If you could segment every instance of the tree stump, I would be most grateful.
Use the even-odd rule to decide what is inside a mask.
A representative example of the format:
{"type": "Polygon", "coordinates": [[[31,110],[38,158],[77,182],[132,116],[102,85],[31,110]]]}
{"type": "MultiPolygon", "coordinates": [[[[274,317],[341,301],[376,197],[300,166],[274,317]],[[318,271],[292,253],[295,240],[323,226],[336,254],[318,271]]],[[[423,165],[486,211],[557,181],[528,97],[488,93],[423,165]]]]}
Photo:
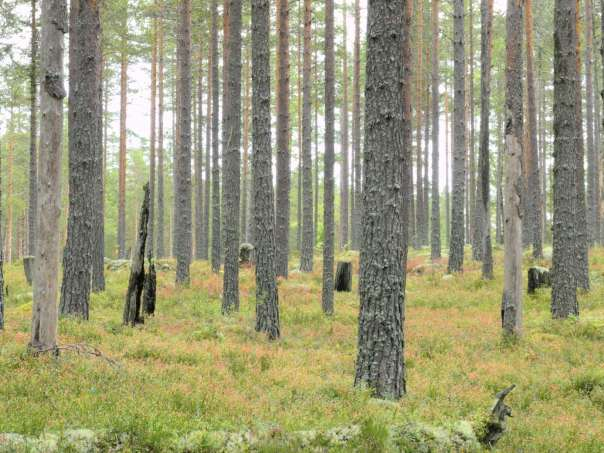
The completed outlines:
{"type": "Polygon", "coordinates": [[[143,322],[141,315],[141,299],[145,278],[144,267],[145,247],[147,236],[147,229],[149,214],[149,185],[145,183],[144,190],[145,193],[139,220],[138,236],[134,253],[132,257],[132,262],[128,288],[124,307],[123,318],[123,324],[133,326],[143,322]]]}
{"type": "Polygon", "coordinates": [[[253,262],[254,246],[248,243],[244,243],[240,245],[239,256],[239,264],[245,266],[250,266],[253,262]]]}
{"type": "Polygon", "coordinates": [[[33,279],[33,275],[34,257],[32,256],[25,256],[24,258],[23,256],[23,261],[24,271],[28,285],[32,286],[33,279]]]}
{"type": "Polygon", "coordinates": [[[533,267],[528,270],[528,283],[527,288],[529,294],[534,294],[537,288],[551,287],[551,275],[549,270],[545,268],[539,267],[533,267]]]}
{"type": "Polygon", "coordinates": [[[149,260],[148,271],[146,275],[145,275],[143,291],[143,313],[150,316],[154,315],[156,303],[156,272],[155,265],[152,259],[149,260]]]}
{"type": "Polygon", "coordinates": [[[338,292],[351,292],[352,288],[352,262],[343,262],[339,261],[337,264],[337,267],[335,279],[335,290],[338,292]]]}

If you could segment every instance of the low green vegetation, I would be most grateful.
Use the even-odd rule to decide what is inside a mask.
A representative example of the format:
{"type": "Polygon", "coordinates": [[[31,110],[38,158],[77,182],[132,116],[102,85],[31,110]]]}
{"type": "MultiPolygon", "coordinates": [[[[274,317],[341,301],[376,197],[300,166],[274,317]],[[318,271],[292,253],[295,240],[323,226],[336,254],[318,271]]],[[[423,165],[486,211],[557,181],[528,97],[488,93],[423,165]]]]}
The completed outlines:
{"type": "MultiPolygon", "coordinates": [[[[580,295],[581,318],[561,322],[550,320],[548,289],[539,290],[534,297],[525,297],[525,334],[521,342],[502,342],[500,325],[501,253],[496,253],[496,280],[488,282],[480,280],[480,264],[467,261],[465,274],[443,278],[443,267],[428,265],[427,251],[410,253],[409,271],[423,265],[420,272],[408,272],[405,328],[408,394],[398,403],[374,400],[368,391],[353,388],[358,306],[357,294],[337,294],[333,320],[322,316],[320,301],[320,262],[312,275],[292,271],[289,280],[279,282],[283,339],[273,343],[254,331],[254,278],[252,269],[241,269],[241,312],[225,318],[220,313],[221,276],[213,275],[205,262],[193,264],[191,288],[175,289],[173,272],[165,270],[159,272],[157,314],[138,328],[122,327],[121,312],[128,279],[128,269],[107,272],[108,291],[93,296],[90,322],[61,319],[59,331],[60,345],[86,344],[103,352],[101,357],[62,349],[59,358],[30,356],[27,351],[31,316],[31,289],[26,285],[21,265],[6,267],[8,290],[5,330],[0,337],[0,432],[37,436],[86,428],[118,440],[127,451],[167,451],[176,440],[202,432],[210,441],[214,432],[286,433],[359,427],[343,451],[418,451],[412,437],[435,435],[457,426],[475,425],[489,412],[495,393],[513,383],[518,386],[506,401],[514,411],[497,451],[604,451],[604,249],[597,249],[592,256],[592,292],[580,295]],[[407,428],[413,435],[392,435],[407,428]]],[[[275,435],[263,440],[261,451],[296,451],[275,435]]],[[[357,257],[350,254],[357,272],[357,257]]]]}

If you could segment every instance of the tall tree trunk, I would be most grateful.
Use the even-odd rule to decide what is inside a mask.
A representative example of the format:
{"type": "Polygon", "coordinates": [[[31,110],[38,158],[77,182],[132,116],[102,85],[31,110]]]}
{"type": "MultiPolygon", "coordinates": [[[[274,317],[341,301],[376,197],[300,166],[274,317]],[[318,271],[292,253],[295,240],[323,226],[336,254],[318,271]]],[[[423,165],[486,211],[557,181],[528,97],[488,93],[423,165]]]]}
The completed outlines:
{"type": "Polygon", "coordinates": [[[506,24],[506,124],[505,134],[506,150],[506,165],[504,193],[504,242],[505,246],[504,263],[504,285],[501,310],[503,333],[510,335],[520,335],[522,331],[522,219],[521,201],[523,184],[522,160],[523,142],[523,94],[522,87],[523,69],[522,48],[524,0],[508,0],[506,24]]]}
{"type": "Polygon", "coordinates": [[[37,105],[37,72],[38,42],[36,16],[37,0],[31,0],[31,51],[30,74],[30,126],[29,175],[28,238],[28,253],[31,257],[35,255],[35,231],[37,208],[37,105]]]}
{"type": "Polygon", "coordinates": [[[303,184],[303,166],[302,159],[303,161],[302,116],[302,73],[303,71],[302,66],[303,16],[303,6],[301,0],[297,0],[298,6],[298,14],[296,30],[297,30],[297,50],[296,54],[297,62],[296,66],[297,72],[296,82],[297,88],[297,99],[296,103],[297,111],[297,133],[298,155],[297,193],[297,215],[296,238],[296,249],[301,252],[303,228],[302,207],[303,202],[302,198],[303,184]]]}
{"type": "Polygon", "coordinates": [[[574,1],[555,0],[554,17],[554,180],[553,201],[554,205],[553,220],[552,289],[552,314],[554,318],[565,318],[571,315],[578,315],[575,274],[577,233],[575,231],[575,221],[577,197],[577,154],[576,150],[577,134],[576,130],[578,69],[577,62],[577,31],[576,27],[577,5],[574,1]]]}
{"type": "Polygon", "coordinates": [[[431,66],[432,74],[431,78],[432,88],[432,194],[431,217],[431,257],[433,260],[441,257],[440,222],[440,216],[439,165],[439,127],[440,119],[439,110],[440,88],[439,65],[439,23],[438,19],[439,9],[439,0],[433,0],[431,12],[432,44],[432,54],[431,66]]]}
{"type": "Polygon", "coordinates": [[[477,209],[482,210],[476,216],[482,220],[482,231],[478,232],[482,245],[482,278],[487,279],[493,279],[493,262],[491,241],[490,202],[490,169],[489,134],[491,80],[492,44],[493,9],[493,0],[481,0],[481,25],[482,29],[481,36],[481,112],[479,166],[479,190],[477,198],[477,209]]]}
{"type": "Polygon", "coordinates": [[[304,27],[303,80],[303,103],[302,126],[302,147],[303,151],[302,155],[303,169],[303,232],[300,269],[304,272],[311,272],[313,269],[313,251],[314,247],[313,240],[314,236],[313,219],[312,142],[311,144],[312,132],[311,120],[312,84],[311,76],[312,40],[312,0],[304,0],[304,27]]]}
{"type": "Polygon", "coordinates": [[[14,111],[15,97],[11,98],[9,136],[7,147],[7,191],[6,202],[7,206],[6,225],[5,248],[5,255],[9,264],[13,262],[13,193],[14,185],[13,170],[14,162],[15,140],[15,116],[14,111]]]}
{"type": "Polygon", "coordinates": [[[361,48],[360,35],[360,5],[359,0],[355,0],[354,20],[355,28],[353,63],[353,115],[352,124],[353,128],[352,133],[354,163],[354,184],[351,235],[352,233],[352,250],[358,250],[360,244],[362,196],[361,141],[361,102],[360,95],[361,75],[360,46],[361,48]]]}
{"type": "Polygon", "coordinates": [[[210,233],[210,204],[211,182],[212,129],[212,92],[213,82],[212,77],[213,57],[212,52],[210,47],[208,55],[207,78],[206,116],[206,130],[205,153],[205,173],[204,196],[203,230],[201,250],[201,259],[208,260],[209,256],[208,252],[210,233]]]}
{"type": "Polygon", "coordinates": [[[347,11],[346,0],[344,0],[343,6],[343,50],[342,63],[343,67],[342,74],[342,87],[343,91],[342,95],[341,118],[341,153],[340,210],[340,249],[344,249],[349,244],[349,151],[348,147],[349,143],[348,134],[348,86],[347,31],[347,11]]]}
{"type": "Polygon", "coordinates": [[[203,116],[203,56],[200,43],[197,91],[197,104],[196,108],[197,114],[197,123],[195,128],[197,137],[195,148],[195,242],[195,259],[202,260],[203,252],[202,246],[203,244],[203,219],[204,205],[203,182],[203,116]]]}
{"type": "Polygon", "coordinates": [[[159,0],[159,16],[158,41],[159,63],[158,86],[158,94],[159,98],[158,107],[158,132],[157,155],[157,228],[156,237],[157,257],[161,258],[165,257],[165,249],[164,240],[165,236],[164,221],[165,217],[164,210],[164,54],[165,50],[164,41],[164,4],[163,0],[159,0]]]}
{"type": "Polygon", "coordinates": [[[334,166],[334,141],[335,137],[334,124],[335,79],[334,23],[334,0],[326,0],[325,7],[325,92],[324,96],[325,110],[325,136],[324,141],[325,145],[324,166],[324,216],[323,220],[324,226],[322,303],[323,312],[328,315],[332,315],[334,311],[333,297],[334,287],[333,273],[334,261],[334,178],[333,174],[334,166]]]}
{"type": "Polygon", "coordinates": [[[504,154],[503,137],[503,121],[502,117],[503,115],[501,111],[498,112],[497,127],[497,172],[496,179],[497,183],[496,196],[496,240],[497,244],[503,244],[504,240],[503,235],[504,222],[503,221],[503,158],[504,154]]]}
{"type": "Polygon", "coordinates": [[[430,82],[428,78],[428,63],[430,60],[430,52],[428,47],[426,47],[426,74],[424,114],[425,119],[424,124],[424,144],[423,151],[424,155],[423,162],[423,207],[421,237],[421,246],[428,246],[430,242],[430,228],[429,224],[430,216],[430,182],[429,178],[430,138],[431,123],[430,104],[430,82]]]}
{"type": "Polygon", "coordinates": [[[585,52],[585,80],[586,120],[587,165],[588,172],[587,177],[587,213],[588,243],[593,245],[598,237],[596,221],[597,214],[596,195],[596,179],[599,178],[597,166],[595,142],[594,129],[594,95],[593,72],[593,5],[592,0],[584,0],[585,16],[584,24],[585,52]]]}
{"type": "Polygon", "coordinates": [[[465,237],[464,214],[465,186],[466,146],[465,99],[465,59],[464,36],[464,9],[463,0],[454,0],[454,11],[453,15],[454,23],[454,116],[453,120],[454,126],[453,161],[453,188],[452,199],[450,248],[448,268],[449,273],[463,271],[465,237]]]}
{"type": "Polygon", "coordinates": [[[482,211],[478,206],[480,202],[478,198],[479,186],[477,177],[475,139],[475,118],[474,81],[474,14],[473,1],[469,1],[469,56],[468,60],[469,68],[469,104],[470,126],[469,155],[469,186],[468,190],[469,202],[469,210],[468,214],[469,222],[468,239],[471,241],[473,258],[475,260],[482,260],[483,251],[482,248],[483,244],[482,237],[483,226],[482,211]]]}
{"type": "MultiPolygon", "coordinates": [[[[155,16],[152,22],[152,44],[151,67],[150,126],[149,163],[149,222],[147,230],[147,245],[146,250],[150,260],[154,254],[155,237],[154,239],[155,214],[156,156],[156,118],[157,96],[157,58],[158,54],[157,50],[158,38],[158,22],[155,16]]],[[[157,7],[157,0],[154,5],[157,7]]]]}
{"type": "Polygon", "coordinates": [[[212,213],[211,266],[213,272],[218,273],[221,266],[221,250],[222,246],[221,231],[220,179],[219,131],[219,117],[220,113],[219,98],[219,90],[220,82],[218,76],[218,33],[217,0],[212,0],[211,58],[212,62],[211,70],[212,86],[212,213]]]}
{"type": "Polygon", "coordinates": [[[528,149],[525,150],[526,161],[528,165],[526,172],[528,176],[527,186],[528,192],[526,198],[527,209],[526,213],[528,218],[524,220],[529,224],[527,228],[530,232],[533,248],[533,257],[538,259],[543,257],[543,241],[541,227],[541,194],[539,170],[539,162],[537,142],[537,129],[536,96],[533,55],[533,29],[532,0],[526,0],[526,6],[525,24],[526,30],[526,57],[527,67],[526,72],[528,115],[527,120],[527,126],[529,138],[526,143],[528,149]]]}
{"type": "Polygon", "coordinates": [[[241,180],[242,185],[241,190],[240,228],[241,241],[249,242],[248,221],[247,216],[248,212],[249,188],[249,165],[250,161],[249,152],[249,142],[250,104],[251,100],[250,96],[251,80],[251,55],[251,48],[248,46],[248,52],[246,52],[244,80],[243,133],[242,141],[243,143],[243,161],[242,166],[243,172],[241,180]]]}
{"type": "Polygon", "coordinates": [[[577,237],[575,243],[577,248],[576,253],[577,259],[575,269],[577,287],[585,290],[589,290],[588,236],[587,221],[587,210],[585,192],[585,173],[584,166],[585,160],[582,113],[583,113],[582,104],[581,63],[581,52],[579,31],[580,27],[580,0],[577,0],[576,15],[576,62],[577,66],[576,93],[577,101],[575,106],[577,110],[576,115],[576,147],[577,157],[576,174],[577,191],[576,214],[575,216],[577,237]]]}
{"type": "Polygon", "coordinates": [[[278,276],[288,277],[289,240],[290,212],[290,153],[289,130],[290,125],[289,110],[289,11],[288,0],[277,0],[277,30],[278,34],[277,57],[277,182],[276,205],[276,271],[278,276]]]}
{"type": "Polygon", "coordinates": [[[178,12],[177,50],[178,56],[178,81],[177,90],[179,94],[178,110],[178,131],[179,139],[174,160],[175,167],[174,196],[175,201],[174,222],[174,248],[177,262],[176,279],[176,284],[188,284],[190,280],[189,268],[191,259],[192,236],[191,229],[191,84],[191,0],[180,0],[178,12]]]}
{"type": "Polygon", "coordinates": [[[256,330],[267,332],[269,339],[276,339],[280,336],[279,321],[278,292],[275,269],[275,216],[273,190],[271,139],[270,66],[270,6],[268,0],[252,0],[252,60],[253,64],[252,77],[253,91],[252,112],[253,176],[254,206],[254,232],[256,268],[256,330]]]}
{"type": "Polygon", "coordinates": [[[241,140],[241,39],[242,5],[241,0],[227,0],[229,4],[229,32],[227,60],[225,62],[227,66],[228,93],[226,106],[228,121],[227,125],[228,131],[226,146],[223,156],[224,172],[222,190],[223,202],[224,268],[222,310],[223,314],[239,310],[239,256],[240,234],[239,228],[240,216],[240,176],[241,156],[240,152],[241,140]]]}
{"type": "Polygon", "coordinates": [[[100,97],[101,81],[100,77],[101,57],[101,32],[99,4],[94,0],[77,0],[71,2],[70,20],[69,73],[69,122],[68,126],[69,140],[69,211],[67,240],[63,258],[63,278],[59,311],[62,316],[72,316],[87,320],[89,316],[93,246],[95,242],[93,224],[96,185],[88,183],[94,180],[96,167],[94,163],[100,153],[101,146],[99,129],[101,125],[98,117],[101,113],[100,97]]]}
{"type": "Polygon", "coordinates": [[[126,189],[126,151],[127,141],[126,130],[127,106],[128,74],[127,23],[124,21],[122,32],[120,55],[120,119],[119,142],[119,172],[118,195],[118,255],[121,260],[127,258],[126,243],[126,197],[125,193],[126,189]]]}
{"type": "MultiPolygon", "coordinates": [[[[450,225],[451,221],[450,216],[450,194],[449,175],[450,171],[449,160],[450,153],[449,140],[450,136],[449,127],[449,101],[448,88],[446,84],[444,104],[445,120],[445,167],[446,171],[445,176],[445,207],[446,237],[447,245],[450,245],[450,225]]],[[[452,136],[450,141],[453,142],[452,136]]]]}
{"type": "MultiPolygon", "coordinates": [[[[411,156],[404,144],[409,144],[404,137],[410,110],[405,107],[401,80],[410,61],[401,57],[401,50],[408,41],[403,36],[410,24],[409,11],[406,0],[376,0],[369,3],[368,18],[367,74],[366,87],[366,124],[371,125],[365,129],[364,181],[365,207],[363,214],[363,235],[361,249],[359,336],[355,380],[355,385],[367,384],[378,398],[399,399],[405,392],[405,376],[403,350],[404,340],[403,333],[407,239],[406,225],[408,211],[405,207],[404,192],[409,186],[406,160],[411,156]],[[375,266],[376,259],[383,265],[375,266]]],[[[411,54],[403,50],[403,56],[411,54]]]]}
{"type": "Polygon", "coordinates": [[[67,8],[65,0],[43,0],[41,18],[41,46],[40,58],[42,79],[40,98],[41,123],[40,128],[40,149],[38,189],[38,219],[36,225],[36,254],[33,287],[33,301],[31,338],[30,347],[35,351],[56,350],[57,334],[57,307],[56,303],[59,268],[59,230],[61,187],[61,155],[63,124],[63,99],[66,94],[63,84],[63,67],[64,35],[67,31],[67,8]]]}
{"type": "Polygon", "coordinates": [[[417,68],[415,72],[416,82],[415,104],[416,110],[416,191],[415,214],[415,234],[413,244],[415,248],[421,247],[422,243],[424,203],[423,175],[422,168],[423,159],[422,146],[422,117],[423,113],[422,109],[423,89],[423,59],[424,55],[423,50],[423,1],[418,1],[417,6],[417,68]]]}
{"type": "MultiPolygon", "coordinates": [[[[318,117],[320,107],[319,102],[319,89],[315,84],[314,97],[315,102],[314,117],[314,135],[315,147],[314,170],[314,226],[313,247],[317,242],[318,231],[319,225],[319,166],[319,140],[318,117]]],[[[313,57],[314,59],[314,66],[313,70],[314,76],[314,80],[318,80],[319,73],[318,71],[317,50],[316,37],[314,46],[315,50],[313,57]]]]}

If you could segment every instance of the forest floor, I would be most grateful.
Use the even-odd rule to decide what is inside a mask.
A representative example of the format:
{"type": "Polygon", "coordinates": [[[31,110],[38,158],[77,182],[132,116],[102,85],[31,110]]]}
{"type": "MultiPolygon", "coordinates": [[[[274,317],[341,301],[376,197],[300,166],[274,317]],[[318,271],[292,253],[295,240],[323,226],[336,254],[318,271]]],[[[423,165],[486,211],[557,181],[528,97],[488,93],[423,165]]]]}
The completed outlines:
{"type": "MultiPolygon", "coordinates": [[[[207,263],[193,263],[191,288],[175,289],[173,272],[158,272],[157,315],[138,328],[122,327],[121,318],[129,271],[107,272],[107,292],[93,296],[89,322],[61,319],[59,330],[60,344],[87,343],[118,362],[117,367],[100,358],[63,351],[58,359],[47,357],[35,358],[27,354],[31,314],[31,290],[25,283],[22,265],[8,266],[4,273],[9,289],[6,312],[6,330],[0,337],[0,432],[31,434],[75,428],[101,429],[130,434],[134,448],[162,451],[163,442],[171,435],[199,430],[279,429],[298,430],[338,427],[370,420],[377,425],[413,419],[437,425],[478,418],[489,411],[495,393],[513,383],[518,386],[507,401],[514,411],[507,432],[497,447],[497,451],[588,452],[604,451],[604,248],[591,253],[592,292],[580,295],[581,318],[562,322],[550,320],[549,290],[540,290],[535,297],[524,297],[524,338],[513,344],[502,340],[500,325],[500,300],[502,289],[502,251],[496,250],[496,280],[488,282],[480,280],[480,265],[467,258],[465,274],[443,278],[443,270],[426,266],[429,251],[411,251],[409,267],[424,272],[408,274],[405,331],[408,394],[398,403],[385,403],[372,399],[367,391],[356,390],[352,387],[357,343],[358,297],[355,292],[336,294],[334,318],[328,319],[321,312],[321,271],[319,262],[311,275],[294,271],[279,287],[282,339],[273,343],[254,331],[254,270],[241,269],[241,312],[225,319],[220,313],[221,276],[212,274],[207,263]]],[[[357,272],[358,257],[350,254],[357,272]]]]}

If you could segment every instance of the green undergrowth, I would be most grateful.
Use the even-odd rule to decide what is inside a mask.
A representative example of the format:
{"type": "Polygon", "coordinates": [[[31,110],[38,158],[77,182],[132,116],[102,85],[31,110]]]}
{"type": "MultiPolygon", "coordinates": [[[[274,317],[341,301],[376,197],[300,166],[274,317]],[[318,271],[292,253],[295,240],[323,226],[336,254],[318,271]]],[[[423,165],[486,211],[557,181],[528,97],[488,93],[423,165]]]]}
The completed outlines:
{"type": "MultiPolygon", "coordinates": [[[[89,323],[66,318],[59,322],[60,344],[86,343],[117,363],[98,357],[63,350],[58,358],[28,355],[32,300],[20,265],[7,266],[5,277],[9,287],[6,312],[6,329],[0,337],[0,431],[33,436],[82,428],[115,435],[132,451],[165,451],[175,440],[196,433],[238,432],[289,433],[358,425],[360,432],[343,451],[414,451],[414,447],[393,443],[393,426],[451,427],[462,421],[475,421],[489,412],[495,393],[513,383],[518,386],[507,399],[514,415],[497,451],[604,451],[604,249],[592,253],[592,291],[579,295],[581,317],[562,322],[550,320],[549,289],[524,299],[524,338],[512,343],[501,338],[499,317],[503,275],[501,251],[496,251],[495,280],[486,282],[480,279],[480,264],[472,262],[468,252],[464,275],[444,276],[445,266],[429,266],[427,250],[409,252],[410,265],[427,265],[421,273],[408,273],[405,352],[408,395],[398,402],[375,401],[368,391],[353,388],[358,308],[357,283],[358,255],[350,251],[340,258],[354,261],[354,293],[336,295],[334,316],[326,319],[321,312],[321,263],[317,260],[313,274],[303,274],[292,269],[289,279],[279,283],[282,339],[272,343],[254,330],[254,278],[252,269],[241,270],[241,311],[225,319],[220,312],[221,276],[212,274],[207,263],[193,263],[191,287],[176,289],[172,270],[159,271],[157,314],[135,329],[121,326],[121,313],[128,280],[127,268],[107,273],[107,291],[93,295],[89,323]]],[[[296,451],[293,444],[284,447],[277,435],[267,438],[260,451],[296,451]]]]}

